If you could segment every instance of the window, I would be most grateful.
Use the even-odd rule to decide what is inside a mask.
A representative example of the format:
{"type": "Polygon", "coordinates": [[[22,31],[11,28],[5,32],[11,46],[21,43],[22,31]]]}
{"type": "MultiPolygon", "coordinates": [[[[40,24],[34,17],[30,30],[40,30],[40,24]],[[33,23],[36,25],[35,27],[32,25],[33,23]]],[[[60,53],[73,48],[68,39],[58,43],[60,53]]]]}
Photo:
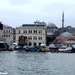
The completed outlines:
{"type": "Polygon", "coordinates": [[[10,38],[10,35],[9,36],[10,38]]]}
{"type": "Polygon", "coordinates": [[[40,36],[39,35],[38,40],[42,40],[42,36],[40,36]]]}
{"type": "Polygon", "coordinates": [[[34,46],[36,46],[36,42],[34,42],[34,46]]]}
{"type": "Polygon", "coordinates": [[[42,33],[42,30],[39,30],[38,33],[42,33]]]}
{"type": "Polygon", "coordinates": [[[20,29],[19,32],[20,34],[20,29]]]}
{"type": "Polygon", "coordinates": [[[33,36],[33,40],[37,40],[37,36],[33,36]]]}
{"type": "Polygon", "coordinates": [[[29,30],[28,33],[32,33],[32,30],[29,30]]]}
{"type": "Polygon", "coordinates": [[[28,40],[32,40],[32,36],[28,36],[28,40]]]}
{"type": "Polygon", "coordinates": [[[27,33],[27,30],[24,30],[23,33],[27,33]]]}
{"type": "Polygon", "coordinates": [[[8,30],[6,30],[6,33],[8,33],[8,30]]]}
{"type": "Polygon", "coordinates": [[[40,47],[41,43],[40,41],[38,45],[39,45],[40,47]]]}
{"type": "Polygon", "coordinates": [[[4,32],[5,34],[5,29],[4,32]]]}
{"type": "Polygon", "coordinates": [[[5,35],[4,36],[5,38],[5,35]]]}
{"type": "Polygon", "coordinates": [[[8,35],[5,36],[8,37],[8,35]]]}
{"type": "Polygon", "coordinates": [[[29,46],[33,45],[31,44],[33,43],[29,42],[29,46]]]}
{"type": "Polygon", "coordinates": [[[10,34],[10,29],[9,32],[10,34]]]}
{"type": "Polygon", "coordinates": [[[34,33],[37,33],[37,30],[34,30],[34,33]]]}

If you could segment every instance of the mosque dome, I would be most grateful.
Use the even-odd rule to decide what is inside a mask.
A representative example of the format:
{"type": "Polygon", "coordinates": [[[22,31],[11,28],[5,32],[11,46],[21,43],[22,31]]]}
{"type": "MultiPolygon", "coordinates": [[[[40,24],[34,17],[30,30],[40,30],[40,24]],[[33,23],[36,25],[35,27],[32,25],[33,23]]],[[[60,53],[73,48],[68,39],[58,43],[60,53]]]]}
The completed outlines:
{"type": "Polygon", "coordinates": [[[48,28],[54,29],[58,29],[57,26],[53,23],[49,23],[47,27],[48,28]]]}
{"type": "Polygon", "coordinates": [[[65,32],[63,33],[59,36],[66,37],[72,37],[73,35],[72,34],[68,32],[65,32]]]}

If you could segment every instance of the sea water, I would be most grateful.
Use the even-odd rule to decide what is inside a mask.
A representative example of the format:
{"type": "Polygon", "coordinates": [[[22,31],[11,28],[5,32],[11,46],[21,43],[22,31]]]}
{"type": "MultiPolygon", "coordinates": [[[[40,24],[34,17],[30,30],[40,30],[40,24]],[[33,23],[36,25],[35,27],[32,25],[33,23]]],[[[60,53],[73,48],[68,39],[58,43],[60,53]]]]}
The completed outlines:
{"type": "Polygon", "coordinates": [[[59,53],[43,52],[33,52],[17,51],[0,51],[0,75],[75,75],[75,53],[59,53]]]}

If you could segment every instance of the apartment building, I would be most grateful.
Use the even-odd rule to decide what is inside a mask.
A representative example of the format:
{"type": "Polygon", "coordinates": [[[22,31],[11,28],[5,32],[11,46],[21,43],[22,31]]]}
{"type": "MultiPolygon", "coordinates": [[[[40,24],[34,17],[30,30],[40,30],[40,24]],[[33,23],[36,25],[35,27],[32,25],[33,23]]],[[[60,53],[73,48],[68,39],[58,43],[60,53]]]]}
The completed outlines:
{"type": "Polygon", "coordinates": [[[14,38],[13,34],[15,34],[13,32],[13,28],[9,26],[5,25],[3,25],[3,33],[2,37],[3,37],[5,42],[10,45],[10,44],[14,42],[14,38]]]}

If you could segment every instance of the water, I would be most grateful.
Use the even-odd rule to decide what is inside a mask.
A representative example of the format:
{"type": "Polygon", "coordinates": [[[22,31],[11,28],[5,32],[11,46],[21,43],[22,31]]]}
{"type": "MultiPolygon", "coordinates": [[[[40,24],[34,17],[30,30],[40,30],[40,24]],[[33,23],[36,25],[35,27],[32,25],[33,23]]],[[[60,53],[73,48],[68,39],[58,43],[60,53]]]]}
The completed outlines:
{"type": "Polygon", "coordinates": [[[17,51],[0,51],[0,74],[1,75],[2,75],[4,74],[1,74],[2,73],[6,73],[4,75],[71,75],[75,75],[75,53],[58,53],[42,52],[33,52],[17,51]]]}

